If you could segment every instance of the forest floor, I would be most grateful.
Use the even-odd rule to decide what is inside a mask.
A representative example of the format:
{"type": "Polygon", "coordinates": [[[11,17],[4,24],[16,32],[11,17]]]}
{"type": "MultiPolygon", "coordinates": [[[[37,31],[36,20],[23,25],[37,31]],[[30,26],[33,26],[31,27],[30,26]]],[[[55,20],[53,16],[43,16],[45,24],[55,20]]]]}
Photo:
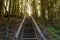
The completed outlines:
{"type": "Polygon", "coordinates": [[[13,17],[13,18],[10,17],[9,21],[7,18],[3,17],[1,17],[0,20],[0,26],[4,26],[9,24],[9,26],[12,26],[21,22],[23,20],[21,18],[17,18],[13,17]]]}
{"type": "MultiPolygon", "coordinates": [[[[1,36],[2,33],[1,32],[3,31],[4,33],[9,23],[9,29],[14,30],[16,30],[14,32],[17,30],[22,20],[21,18],[17,18],[13,17],[13,18],[10,17],[9,21],[7,18],[3,17],[1,18],[0,19],[0,36],[1,34],[0,38],[1,38],[2,34],[1,36]]],[[[58,26],[54,26],[46,25],[46,32],[47,30],[46,36],[47,40],[60,40],[60,28],[58,26]]],[[[40,27],[41,30],[43,30],[43,26],[40,21],[40,19],[36,20],[36,21],[40,27]]]]}
{"type": "Polygon", "coordinates": [[[0,19],[0,40],[2,38],[3,40],[3,37],[1,36],[6,35],[6,32],[7,26],[9,30],[9,34],[13,34],[14,35],[18,28],[22,20],[22,18],[18,18],[12,17],[14,18],[10,17],[9,21],[8,18],[2,17],[0,19]]]}
{"type": "MultiPolygon", "coordinates": [[[[48,25],[46,25],[46,32],[47,30],[46,35],[47,40],[60,40],[60,27],[56,26],[48,25]]],[[[36,20],[36,21],[38,24],[41,30],[43,31],[43,26],[40,21],[40,19],[36,20]]]]}

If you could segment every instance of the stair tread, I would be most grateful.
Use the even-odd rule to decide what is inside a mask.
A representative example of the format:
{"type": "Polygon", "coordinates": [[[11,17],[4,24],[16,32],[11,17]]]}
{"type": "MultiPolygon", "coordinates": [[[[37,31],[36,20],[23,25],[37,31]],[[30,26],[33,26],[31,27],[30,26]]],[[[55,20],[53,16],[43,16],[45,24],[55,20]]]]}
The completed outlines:
{"type": "Polygon", "coordinates": [[[22,38],[25,39],[37,39],[35,38],[22,38]]]}

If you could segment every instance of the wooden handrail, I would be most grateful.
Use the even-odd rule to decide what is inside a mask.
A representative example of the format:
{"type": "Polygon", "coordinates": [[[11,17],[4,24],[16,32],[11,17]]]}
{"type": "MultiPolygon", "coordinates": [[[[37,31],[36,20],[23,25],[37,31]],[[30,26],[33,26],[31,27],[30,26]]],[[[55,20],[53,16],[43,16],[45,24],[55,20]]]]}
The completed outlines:
{"type": "Polygon", "coordinates": [[[36,28],[39,33],[40,36],[41,34],[42,39],[45,40],[46,40],[46,39],[43,34],[42,34],[40,29],[39,28],[39,27],[33,17],[31,16],[32,19],[34,24],[35,24],[36,28]]]}
{"type": "Polygon", "coordinates": [[[20,31],[21,31],[23,24],[25,20],[25,18],[24,16],[23,20],[20,25],[13,39],[14,40],[16,40],[18,37],[20,31]]]}

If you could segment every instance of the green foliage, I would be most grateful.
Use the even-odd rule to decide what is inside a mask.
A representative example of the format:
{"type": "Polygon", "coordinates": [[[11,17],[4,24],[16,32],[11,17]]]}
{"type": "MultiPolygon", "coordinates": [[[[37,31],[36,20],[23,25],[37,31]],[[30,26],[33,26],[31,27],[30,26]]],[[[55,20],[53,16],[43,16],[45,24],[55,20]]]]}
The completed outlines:
{"type": "Polygon", "coordinates": [[[39,19],[37,20],[36,21],[40,29],[43,30],[43,26],[40,21],[39,19]]]}
{"type": "Polygon", "coordinates": [[[55,30],[55,26],[48,26],[47,29],[47,31],[51,33],[52,36],[54,36],[54,39],[59,40],[60,40],[60,29],[58,30],[57,26],[55,30]]]}

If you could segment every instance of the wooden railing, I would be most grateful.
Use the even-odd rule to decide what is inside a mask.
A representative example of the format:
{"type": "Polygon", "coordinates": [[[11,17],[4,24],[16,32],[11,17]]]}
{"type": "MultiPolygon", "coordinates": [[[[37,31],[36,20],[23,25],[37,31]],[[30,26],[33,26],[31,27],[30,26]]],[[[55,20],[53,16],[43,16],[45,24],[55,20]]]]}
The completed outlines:
{"type": "Polygon", "coordinates": [[[18,38],[18,36],[22,28],[23,24],[25,20],[25,16],[23,19],[23,20],[20,25],[15,35],[14,34],[14,38],[11,40],[17,40],[18,38]]]}
{"type": "Polygon", "coordinates": [[[31,15],[31,17],[36,28],[39,34],[43,40],[47,40],[46,39],[43,34],[42,34],[40,29],[33,17],[31,15]]]}

